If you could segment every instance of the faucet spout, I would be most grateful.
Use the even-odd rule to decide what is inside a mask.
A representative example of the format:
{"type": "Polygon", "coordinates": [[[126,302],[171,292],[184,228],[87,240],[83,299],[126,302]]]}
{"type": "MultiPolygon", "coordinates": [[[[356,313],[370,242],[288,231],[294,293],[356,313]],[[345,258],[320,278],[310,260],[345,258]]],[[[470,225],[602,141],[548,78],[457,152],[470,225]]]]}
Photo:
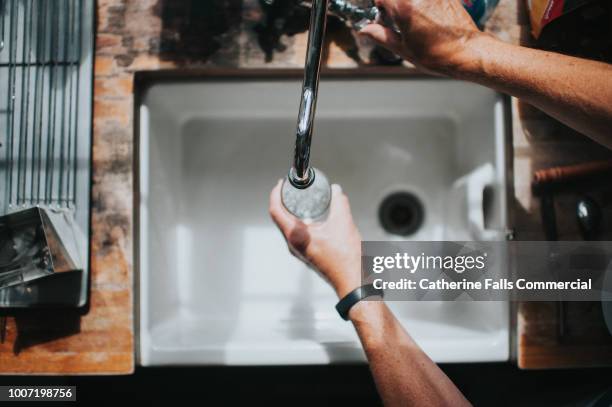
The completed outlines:
{"type": "Polygon", "coordinates": [[[301,99],[296,132],[296,141],[293,165],[289,173],[289,180],[296,188],[307,188],[314,180],[314,173],[309,166],[311,145],[319,82],[323,43],[327,19],[328,4],[329,0],[312,0],[310,24],[301,99]]]}

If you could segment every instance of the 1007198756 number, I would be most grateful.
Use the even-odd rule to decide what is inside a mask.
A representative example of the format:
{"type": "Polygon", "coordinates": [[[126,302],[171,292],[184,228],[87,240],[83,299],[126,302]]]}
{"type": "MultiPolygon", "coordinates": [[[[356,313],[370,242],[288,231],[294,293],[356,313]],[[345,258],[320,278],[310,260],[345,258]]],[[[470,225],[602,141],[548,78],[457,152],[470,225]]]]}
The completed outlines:
{"type": "Polygon", "coordinates": [[[0,386],[0,401],[76,401],[76,386],[0,386]]]}

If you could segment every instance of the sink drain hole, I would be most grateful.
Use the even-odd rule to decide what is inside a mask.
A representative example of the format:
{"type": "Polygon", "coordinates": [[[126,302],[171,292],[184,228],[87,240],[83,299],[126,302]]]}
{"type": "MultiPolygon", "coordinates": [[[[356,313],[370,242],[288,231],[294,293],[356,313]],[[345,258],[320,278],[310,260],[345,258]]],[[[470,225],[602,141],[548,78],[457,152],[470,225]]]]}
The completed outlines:
{"type": "Polygon", "coordinates": [[[423,206],[419,198],[415,195],[411,193],[402,191],[393,193],[386,197],[382,202],[379,209],[379,220],[384,230],[391,234],[403,236],[407,236],[415,233],[422,225],[424,217],[424,211],[423,206]]]}

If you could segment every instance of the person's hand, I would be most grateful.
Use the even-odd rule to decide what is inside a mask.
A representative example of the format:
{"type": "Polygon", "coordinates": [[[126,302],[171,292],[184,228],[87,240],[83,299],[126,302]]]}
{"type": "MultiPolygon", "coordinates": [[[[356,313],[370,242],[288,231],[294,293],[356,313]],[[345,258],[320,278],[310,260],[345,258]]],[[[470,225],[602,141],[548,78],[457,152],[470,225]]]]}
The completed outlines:
{"type": "Polygon", "coordinates": [[[332,286],[340,298],[361,285],[361,236],[353,220],[348,199],[338,185],[332,185],[332,194],[331,205],[326,221],[307,224],[290,214],[284,207],[281,200],[281,192],[282,180],[275,187],[271,192],[269,209],[270,215],[284,236],[291,252],[301,260],[318,271],[332,286]]]}
{"type": "Polygon", "coordinates": [[[377,43],[388,49],[422,69],[429,72],[452,76],[454,70],[463,64],[470,63],[470,53],[472,40],[486,35],[479,30],[459,0],[434,1],[430,0],[375,0],[376,6],[380,8],[389,20],[393,21],[400,33],[376,23],[369,24],[361,30],[360,34],[370,37],[377,43]]]}

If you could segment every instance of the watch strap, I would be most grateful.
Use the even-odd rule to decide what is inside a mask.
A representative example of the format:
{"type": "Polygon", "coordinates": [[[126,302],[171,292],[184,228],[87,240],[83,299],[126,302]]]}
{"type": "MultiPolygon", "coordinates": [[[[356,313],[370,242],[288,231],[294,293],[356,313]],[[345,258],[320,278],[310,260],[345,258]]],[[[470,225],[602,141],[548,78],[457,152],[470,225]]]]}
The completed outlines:
{"type": "Polygon", "coordinates": [[[349,314],[350,310],[354,305],[363,300],[369,297],[378,296],[383,297],[383,289],[376,289],[372,284],[368,284],[359,287],[349,293],[345,296],[337,303],[335,307],[340,316],[345,320],[349,320],[349,314]]]}

